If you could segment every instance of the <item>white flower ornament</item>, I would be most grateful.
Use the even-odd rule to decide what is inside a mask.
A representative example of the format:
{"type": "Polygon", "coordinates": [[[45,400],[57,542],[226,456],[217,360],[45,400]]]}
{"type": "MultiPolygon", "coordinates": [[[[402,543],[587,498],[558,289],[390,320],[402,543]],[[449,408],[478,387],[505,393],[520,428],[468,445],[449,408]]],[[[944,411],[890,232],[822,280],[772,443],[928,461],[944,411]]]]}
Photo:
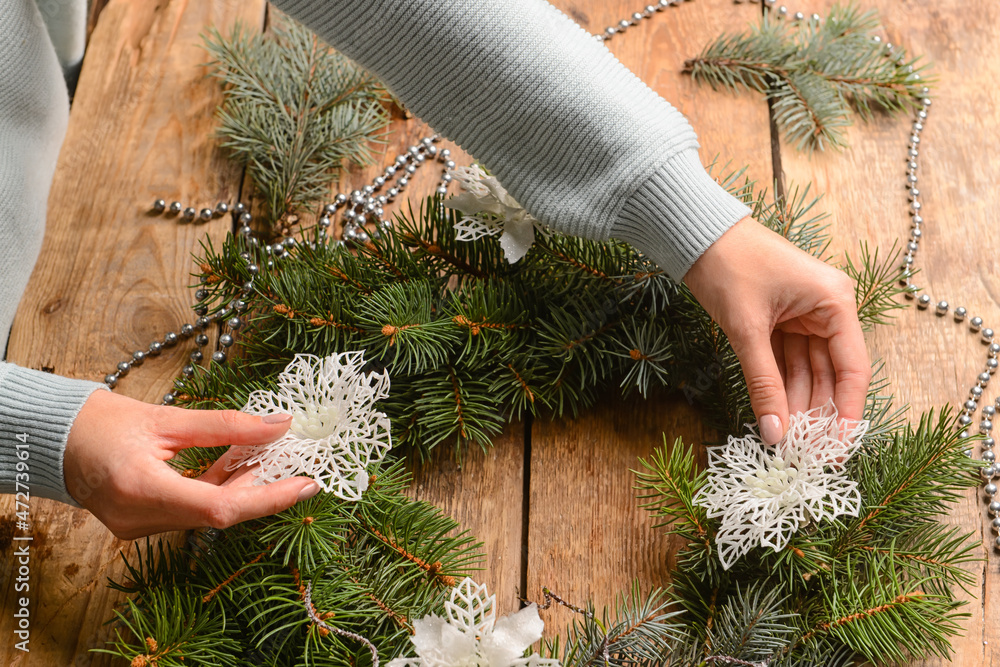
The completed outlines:
{"type": "Polygon", "coordinates": [[[497,620],[495,596],[488,596],[486,587],[467,577],[452,590],[449,601],[445,602],[446,617],[430,614],[414,622],[414,632],[411,638],[417,657],[393,659],[386,667],[532,667],[559,666],[558,660],[541,658],[536,653],[523,658],[524,651],[541,638],[544,624],[538,615],[537,606],[533,603],[515,613],[497,620]]]}
{"type": "Polygon", "coordinates": [[[266,445],[244,447],[225,469],[232,470],[242,465],[257,465],[255,485],[299,475],[310,475],[327,491],[345,500],[359,500],[368,486],[368,465],[383,459],[391,447],[390,423],[386,414],[374,410],[373,403],[389,395],[389,374],[361,373],[364,364],[363,351],[335,354],[322,359],[314,355],[298,354],[278,377],[276,391],[254,391],[242,411],[256,415],[283,413],[292,415],[292,423],[287,433],[279,439],[266,445]]]}
{"type": "Polygon", "coordinates": [[[465,216],[454,226],[457,232],[456,239],[460,241],[474,241],[486,236],[500,235],[500,244],[509,263],[516,263],[527,253],[534,241],[536,225],[543,232],[543,228],[503,187],[496,178],[487,174],[477,163],[469,167],[458,167],[448,171],[454,181],[460,185],[464,192],[445,201],[445,205],[461,212],[465,216]]]}
{"type": "Polygon", "coordinates": [[[779,551],[786,546],[791,535],[811,520],[816,523],[842,515],[858,516],[861,498],[857,483],[847,478],[845,465],[858,447],[869,426],[867,421],[850,422],[839,418],[832,400],[824,406],[791,416],[787,435],[775,446],[765,446],[754,430],[742,439],[730,436],[726,445],[708,449],[709,463],[707,483],[696,494],[693,502],[707,509],[709,518],[723,518],[715,540],[719,557],[724,569],[728,569],[739,559],[757,545],[779,551]]]}

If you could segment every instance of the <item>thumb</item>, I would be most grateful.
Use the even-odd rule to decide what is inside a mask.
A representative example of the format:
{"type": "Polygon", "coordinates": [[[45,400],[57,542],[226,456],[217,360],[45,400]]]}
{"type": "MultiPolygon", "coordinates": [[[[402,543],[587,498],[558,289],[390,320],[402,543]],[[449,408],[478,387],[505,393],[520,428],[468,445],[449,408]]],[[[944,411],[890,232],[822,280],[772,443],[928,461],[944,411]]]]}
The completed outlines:
{"type": "Polygon", "coordinates": [[[179,408],[171,408],[169,418],[162,420],[158,425],[160,435],[172,443],[175,450],[190,447],[206,447],[236,445],[257,445],[272,442],[284,435],[290,425],[292,417],[286,414],[251,415],[235,410],[191,410],[179,408]]]}
{"type": "Polygon", "coordinates": [[[271,515],[289,508],[297,502],[313,497],[320,491],[320,484],[307,477],[294,477],[263,485],[237,484],[221,486],[175,476],[171,483],[174,488],[171,495],[177,499],[176,510],[187,527],[209,526],[221,529],[252,519],[271,515]]]}
{"type": "Polygon", "coordinates": [[[753,410],[757,418],[760,435],[763,441],[768,444],[776,444],[784,435],[789,418],[786,394],[782,378],[769,337],[760,333],[752,333],[744,341],[731,340],[735,352],[740,360],[747,385],[753,410]]]}

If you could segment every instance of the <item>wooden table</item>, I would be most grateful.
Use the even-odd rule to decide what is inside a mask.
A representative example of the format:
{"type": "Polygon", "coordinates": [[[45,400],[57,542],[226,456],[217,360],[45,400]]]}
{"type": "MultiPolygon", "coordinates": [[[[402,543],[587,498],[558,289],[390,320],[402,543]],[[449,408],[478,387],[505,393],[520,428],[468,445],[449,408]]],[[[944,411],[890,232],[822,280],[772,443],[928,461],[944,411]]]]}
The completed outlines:
{"type": "MultiPolygon", "coordinates": [[[[155,197],[205,204],[234,199],[243,187],[241,172],[224,159],[212,137],[218,88],[206,75],[199,34],[206,26],[267,25],[263,0],[111,1],[100,15],[91,39],[50,199],[46,243],[15,322],[7,355],[12,362],[97,381],[122,358],[190,318],[192,254],[205,234],[218,241],[227,233],[228,218],[189,226],[144,213],[155,197]]],[[[511,425],[488,454],[469,454],[461,468],[445,455],[415,470],[413,494],[439,504],[485,542],[488,569],[481,577],[498,596],[503,610],[514,610],[519,593],[537,599],[544,584],[573,600],[607,605],[637,577],[646,588],[668,582],[673,553],[634,500],[632,467],[667,435],[697,442],[707,434],[685,403],[610,401],[577,420],[511,425]]],[[[929,56],[941,81],[922,147],[921,187],[928,212],[920,284],[994,323],[1000,321],[997,216],[1000,200],[994,177],[1000,162],[1000,91],[993,73],[1000,46],[1000,6],[990,1],[866,0],[881,9],[889,40],[929,56]]],[[[698,0],[661,14],[610,43],[620,59],[690,118],[701,139],[702,157],[749,165],[749,175],[761,182],[814,183],[831,215],[835,254],[868,241],[886,249],[908,229],[902,175],[908,120],[883,118],[851,129],[848,151],[804,157],[779,139],[770,127],[767,104],[757,96],[720,93],[696,86],[679,72],[684,61],[720,32],[742,30],[760,7],[723,0],[698,0]]],[[[3,611],[0,621],[0,664],[43,666],[120,664],[87,652],[110,636],[104,622],[123,598],[106,588],[106,577],[121,578],[123,567],[117,551],[133,547],[115,538],[87,512],[40,499],[33,502],[32,638],[30,655],[11,648],[15,598],[12,559],[13,501],[0,499],[0,564],[3,611]]],[[[961,327],[910,308],[868,338],[873,358],[883,358],[897,396],[918,410],[961,400],[983,359],[982,347],[961,327]]],[[[1000,578],[980,495],[971,491],[949,520],[966,529],[982,530],[986,561],[976,566],[967,635],[955,641],[956,665],[1000,665],[1000,578]]],[[[123,381],[118,392],[155,402],[168,388],[188,352],[178,347],[147,363],[123,381]]],[[[593,33],[641,8],[636,0],[556,0],[557,4],[593,33]]],[[[419,119],[395,121],[383,163],[428,130],[419,119]]],[[[425,170],[410,188],[415,196],[432,191],[434,175],[425,170]]],[[[371,180],[371,170],[349,173],[340,187],[351,189],[371,180]]],[[[560,609],[545,616],[550,633],[570,618],[560,609]]],[[[824,13],[833,2],[819,0],[802,11],[824,13]]]]}

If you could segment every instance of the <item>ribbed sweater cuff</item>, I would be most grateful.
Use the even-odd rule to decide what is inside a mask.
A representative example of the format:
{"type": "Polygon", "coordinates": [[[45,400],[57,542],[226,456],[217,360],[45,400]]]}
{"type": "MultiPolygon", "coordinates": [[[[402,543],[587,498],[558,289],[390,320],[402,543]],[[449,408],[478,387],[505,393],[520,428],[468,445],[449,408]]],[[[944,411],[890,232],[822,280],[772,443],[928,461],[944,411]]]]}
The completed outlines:
{"type": "Polygon", "coordinates": [[[624,204],[609,233],[611,237],[629,242],[649,257],[672,278],[679,282],[702,253],[729,228],[752,211],[710,177],[699,160],[697,149],[691,148],[680,151],[670,158],[645,180],[624,204]]]}
{"type": "MultiPolygon", "coordinates": [[[[23,460],[26,464],[27,483],[30,496],[51,498],[76,507],[81,507],[70,495],[65,484],[63,469],[64,452],[68,435],[73,422],[86,400],[95,390],[106,389],[103,384],[66,378],[9,364],[0,364],[0,492],[14,493],[18,474],[17,463],[23,460]],[[18,452],[27,452],[27,459],[18,458],[18,452]]],[[[15,490],[25,491],[23,486],[15,490]]],[[[25,482],[23,475],[19,481],[25,482]]]]}

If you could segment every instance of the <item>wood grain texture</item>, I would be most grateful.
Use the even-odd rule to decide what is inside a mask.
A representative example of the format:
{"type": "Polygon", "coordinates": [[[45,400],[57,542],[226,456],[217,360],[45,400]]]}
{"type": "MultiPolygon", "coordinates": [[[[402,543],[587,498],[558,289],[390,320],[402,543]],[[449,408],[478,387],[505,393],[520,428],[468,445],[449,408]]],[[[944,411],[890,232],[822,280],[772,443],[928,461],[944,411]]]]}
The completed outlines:
{"type": "MultiPolygon", "coordinates": [[[[626,402],[609,397],[580,419],[552,422],[537,419],[532,428],[527,581],[526,597],[539,600],[542,587],[548,587],[567,600],[581,605],[590,598],[598,608],[613,607],[617,593],[627,591],[635,578],[644,592],[668,584],[673,552],[665,537],[652,529],[654,521],[638,507],[633,490],[638,457],[645,457],[666,438],[672,443],[677,436],[696,443],[715,436],[704,432],[699,417],[683,402],[634,398],[626,402]]],[[[767,185],[772,177],[767,107],[763,100],[724,94],[698,87],[682,72],[683,63],[721,32],[741,29],[754,18],[753,11],[733,12],[731,2],[688,3],[665,11],[607,42],[621,61],[687,116],[699,137],[703,162],[708,163],[718,156],[720,164],[731,160],[733,168],[748,165],[748,176],[767,185]]],[[[596,3],[577,0],[553,2],[594,34],[641,8],[627,0],[596,3]]],[[[543,612],[547,636],[562,632],[573,615],[563,607],[543,612]]]]}
{"type": "MultiPolygon", "coordinates": [[[[190,319],[192,255],[206,232],[218,241],[229,226],[223,218],[203,225],[179,225],[173,219],[146,215],[146,209],[156,196],[204,206],[234,195],[240,172],[222,159],[212,138],[212,112],[219,100],[217,82],[207,77],[199,33],[207,25],[230,26],[237,18],[251,25],[263,21],[263,1],[133,2],[113,0],[102,12],[87,54],[50,197],[47,232],[41,255],[15,321],[7,356],[12,362],[73,377],[99,380],[117,362],[190,319]]],[[[31,653],[16,651],[7,639],[0,643],[0,665],[112,665],[110,658],[87,653],[112,634],[110,627],[101,627],[122,597],[106,587],[106,577],[121,578],[123,567],[117,550],[131,546],[113,537],[89,512],[35,498],[31,510],[34,544],[30,583],[31,653]]],[[[188,351],[178,345],[121,382],[119,392],[144,400],[155,400],[168,390],[188,351]]],[[[0,572],[4,573],[1,636],[11,637],[15,595],[9,541],[0,552],[0,572]]],[[[0,517],[13,518],[13,504],[7,496],[0,499],[0,517]]]]}
{"type": "MultiPolygon", "coordinates": [[[[888,40],[928,59],[939,81],[921,140],[918,176],[925,221],[917,262],[921,272],[915,279],[937,301],[944,298],[953,306],[963,305],[995,328],[1000,325],[999,282],[997,256],[996,214],[1000,200],[995,184],[995,161],[1000,149],[996,128],[1000,118],[1000,96],[992,73],[1000,43],[1000,10],[995,3],[946,0],[937,3],[879,0],[864,4],[879,9],[888,40]]],[[[812,180],[818,192],[827,193],[820,207],[829,212],[835,257],[846,250],[855,254],[862,241],[886,251],[895,243],[906,245],[910,227],[905,176],[905,159],[912,114],[880,118],[868,124],[858,120],[849,132],[850,148],[845,151],[805,156],[783,141],[781,158],[786,178],[802,183],[812,180]]],[[[911,420],[922,411],[964,401],[986,358],[985,347],[966,325],[911,308],[901,313],[892,326],[879,328],[868,336],[870,356],[883,360],[898,402],[911,404],[911,420]]],[[[1000,577],[982,491],[969,491],[966,501],[954,509],[948,522],[982,535],[984,562],[969,567],[977,577],[966,609],[972,616],[965,623],[967,634],[954,642],[954,664],[972,667],[1000,664],[1000,631],[996,623],[1000,609],[1000,577]]],[[[998,396],[995,385],[987,388],[982,405],[998,396]]],[[[809,8],[822,14],[834,3],[823,1],[809,8]]],[[[944,665],[946,661],[930,660],[917,665],[944,665]]]]}

